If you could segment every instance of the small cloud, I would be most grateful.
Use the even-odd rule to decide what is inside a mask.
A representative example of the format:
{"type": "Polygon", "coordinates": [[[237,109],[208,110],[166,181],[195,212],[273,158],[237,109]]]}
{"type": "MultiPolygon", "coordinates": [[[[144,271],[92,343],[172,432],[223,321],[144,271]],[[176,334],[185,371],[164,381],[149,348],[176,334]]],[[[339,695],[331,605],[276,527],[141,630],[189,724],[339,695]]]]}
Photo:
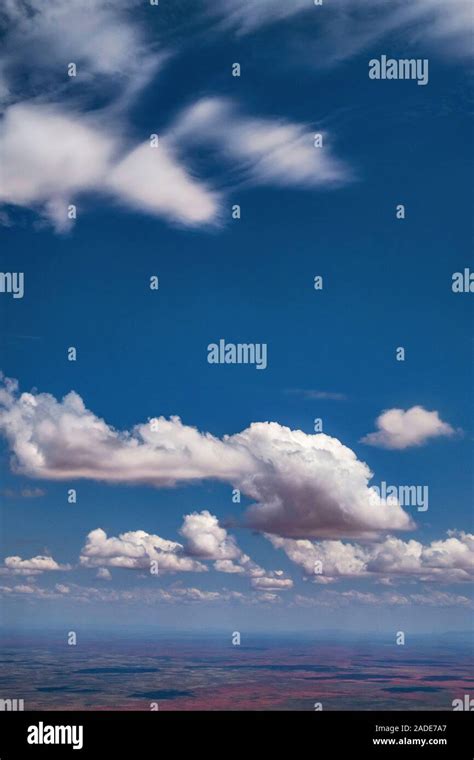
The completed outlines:
{"type": "Polygon", "coordinates": [[[20,490],[11,489],[7,488],[2,490],[1,494],[4,498],[11,499],[31,499],[43,497],[46,493],[43,489],[39,488],[24,488],[20,490]]]}
{"type": "Polygon", "coordinates": [[[295,395],[297,395],[309,400],[327,400],[342,401],[347,400],[347,395],[342,393],[309,389],[290,389],[286,392],[295,395]]]}
{"type": "Polygon", "coordinates": [[[420,406],[415,406],[405,411],[395,408],[384,411],[376,420],[377,431],[368,434],[361,439],[362,443],[380,448],[393,449],[404,449],[416,446],[420,446],[432,438],[454,435],[455,431],[449,424],[441,420],[437,411],[429,411],[420,406]]]}
{"type": "Polygon", "coordinates": [[[96,577],[99,579],[108,581],[112,579],[112,575],[110,571],[106,568],[102,567],[98,569],[96,577]]]}
{"type": "Polygon", "coordinates": [[[9,556],[4,559],[4,568],[0,568],[3,573],[15,575],[36,575],[50,571],[67,571],[71,570],[71,566],[67,564],[63,565],[60,564],[50,556],[39,555],[28,559],[23,559],[19,556],[9,556]]]}

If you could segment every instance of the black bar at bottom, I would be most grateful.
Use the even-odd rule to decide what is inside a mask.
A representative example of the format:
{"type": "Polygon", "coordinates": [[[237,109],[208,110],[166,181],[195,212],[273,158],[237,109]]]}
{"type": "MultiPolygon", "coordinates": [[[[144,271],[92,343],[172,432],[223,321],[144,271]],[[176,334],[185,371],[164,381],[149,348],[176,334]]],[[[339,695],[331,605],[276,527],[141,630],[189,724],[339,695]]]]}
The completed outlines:
{"type": "Polygon", "coordinates": [[[181,756],[187,750],[219,757],[239,751],[252,754],[276,752],[280,755],[292,746],[291,755],[310,752],[311,757],[329,757],[345,751],[365,757],[451,758],[455,760],[472,760],[474,752],[472,715],[468,712],[404,712],[180,712],[165,711],[149,712],[55,712],[0,712],[0,760],[16,760],[25,755],[33,757],[95,757],[98,752],[117,753],[117,757],[135,757],[141,753],[161,755],[166,748],[174,747],[181,756]]]}

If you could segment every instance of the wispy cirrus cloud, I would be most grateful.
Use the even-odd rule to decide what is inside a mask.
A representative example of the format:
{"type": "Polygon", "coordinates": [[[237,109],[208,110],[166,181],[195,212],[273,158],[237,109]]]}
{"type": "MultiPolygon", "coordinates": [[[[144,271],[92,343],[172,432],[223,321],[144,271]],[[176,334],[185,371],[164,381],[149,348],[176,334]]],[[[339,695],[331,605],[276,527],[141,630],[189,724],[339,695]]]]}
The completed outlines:
{"type": "Polygon", "coordinates": [[[0,123],[0,205],[22,208],[32,210],[51,223],[58,233],[71,229],[76,217],[67,210],[73,204],[82,215],[92,194],[126,209],[159,217],[174,225],[197,227],[220,224],[223,217],[226,194],[221,188],[243,181],[292,187],[326,187],[347,181],[350,170],[331,153],[329,142],[323,151],[312,148],[310,129],[282,118],[241,116],[235,104],[222,98],[208,98],[195,102],[176,121],[154,123],[140,142],[131,133],[128,119],[138,96],[158,76],[162,76],[167,61],[178,53],[161,38],[157,42],[147,28],[147,13],[155,13],[151,6],[142,7],[137,0],[51,0],[47,4],[36,0],[9,0],[0,13],[0,29],[4,32],[0,68],[0,104],[4,103],[0,123]],[[220,156],[219,176],[201,178],[193,168],[203,143],[211,144],[220,156]],[[159,129],[159,146],[152,145],[148,137],[159,129]],[[76,65],[76,76],[69,78],[66,67],[76,65]],[[35,123],[34,140],[29,128],[35,123]]]}
{"type": "MultiPolygon", "coordinates": [[[[454,56],[472,56],[472,36],[474,28],[471,0],[413,0],[409,4],[403,0],[364,0],[364,4],[356,0],[333,0],[320,6],[306,0],[294,0],[290,3],[279,0],[261,0],[257,3],[250,0],[223,0],[218,9],[208,0],[209,13],[220,19],[222,27],[232,29],[242,35],[254,33],[268,25],[286,24],[287,29],[292,20],[301,21],[306,32],[311,32],[311,38],[305,37],[314,64],[321,65],[346,60],[369,46],[394,34],[406,44],[415,44],[423,48],[436,49],[454,56]]],[[[289,30],[297,35],[302,29],[292,24],[289,30]]]]}
{"type": "Polygon", "coordinates": [[[200,99],[183,112],[173,128],[173,135],[178,144],[207,144],[218,150],[223,160],[239,165],[244,179],[253,184],[306,188],[329,187],[343,184],[352,179],[352,172],[347,164],[337,158],[331,148],[329,135],[325,136],[324,147],[314,147],[314,131],[307,126],[291,122],[285,119],[256,117],[243,114],[231,99],[219,97],[208,97],[200,99]]]}
{"type": "Polygon", "coordinates": [[[343,401],[348,399],[346,394],[338,392],[309,389],[289,389],[286,393],[301,397],[308,400],[322,400],[343,401]]]}
{"type": "Polygon", "coordinates": [[[30,102],[13,105],[7,108],[0,124],[0,202],[34,209],[50,220],[57,231],[66,231],[75,222],[68,216],[68,207],[86,194],[100,194],[144,213],[162,216],[172,222],[185,225],[207,224],[217,220],[219,208],[219,196],[208,188],[206,183],[195,179],[163,137],[159,148],[154,148],[149,141],[130,149],[119,134],[112,132],[100,115],[89,116],[53,106],[30,102]],[[35,140],[31,139],[30,127],[35,123],[35,140]]]}

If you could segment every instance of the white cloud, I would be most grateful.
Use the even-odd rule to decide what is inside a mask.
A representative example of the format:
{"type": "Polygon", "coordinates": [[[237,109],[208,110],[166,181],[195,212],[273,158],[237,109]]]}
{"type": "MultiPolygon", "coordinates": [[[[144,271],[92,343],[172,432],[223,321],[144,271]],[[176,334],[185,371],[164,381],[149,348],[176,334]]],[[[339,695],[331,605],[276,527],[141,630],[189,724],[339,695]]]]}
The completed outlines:
{"type": "Polygon", "coordinates": [[[110,571],[107,568],[103,567],[99,567],[96,577],[99,579],[104,580],[112,580],[112,575],[110,571]]]}
{"type": "Polygon", "coordinates": [[[254,588],[262,590],[270,590],[272,591],[285,590],[289,589],[293,587],[293,581],[289,578],[284,579],[276,577],[258,577],[252,579],[251,583],[254,588]]]}
{"type": "Polygon", "coordinates": [[[283,549],[290,560],[302,568],[306,576],[310,577],[317,582],[333,581],[335,577],[358,577],[366,574],[366,568],[367,556],[366,552],[362,547],[337,541],[328,541],[314,542],[303,539],[296,540],[292,539],[286,539],[276,536],[266,535],[274,547],[283,549]]]}
{"type": "Polygon", "coordinates": [[[236,169],[244,172],[247,178],[259,183],[308,187],[338,183],[347,179],[347,168],[332,155],[329,144],[319,151],[312,147],[312,134],[304,126],[279,120],[238,117],[233,103],[219,98],[199,101],[173,124],[149,126],[152,134],[159,127],[160,147],[152,148],[147,140],[136,144],[128,138],[127,114],[140,91],[149,84],[174,51],[159,48],[145,28],[146,7],[141,15],[138,0],[10,0],[0,12],[0,31],[4,31],[0,70],[0,100],[5,106],[0,123],[0,202],[33,210],[49,221],[58,232],[68,231],[75,222],[68,214],[68,205],[84,205],[90,194],[97,194],[138,212],[159,216],[174,224],[194,227],[216,224],[222,220],[224,194],[211,185],[230,186],[219,177],[208,182],[198,178],[183,157],[194,146],[198,159],[202,143],[209,141],[220,154],[221,163],[230,161],[234,179],[236,169]],[[77,65],[77,77],[66,76],[69,62],[77,65]],[[97,109],[97,95],[105,105],[97,109]],[[22,91],[18,89],[18,81],[25,83],[22,91]]]}
{"type": "Polygon", "coordinates": [[[157,562],[158,573],[167,572],[201,572],[207,570],[203,564],[185,555],[181,544],[163,539],[158,536],[149,534],[144,531],[132,531],[108,538],[104,530],[98,528],[88,534],[86,543],[81,552],[80,561],[84,567],[112,567],[134,569],[145,569],[149,571],[153,561],[157,562]]]}
{"type": "Polygon", "coordinates": [[[367,465],[358,460],[354,452],[336,439],[324,434],[311,435],[273,423],[253,423],[248,429],[232,437],[233,444],[247,449],[258,462],[258,468],[242,474],[237,486],[257,502],[246,511],[246,524],[261,531],[288,537],[323,537],[363,536],[368,538],[386,530],[403,530],[414,526],[411,519],[398,504],[389,505],[378,498],[371,504],[368,485],[372,475],[367,465]]]}
{"type": "Polygon", "coordinates": [[[227,573],[232,574],[245,574],[245,570],[242,566],[237,564],[231,560],[216,560],[214,563],[214,568],[219,572],[227,573]]]}
{"type": "Polygon", "coordinates": [[[108,537],[102,529],[93,530],[88,534],[86,543],[81,553],[80,562],[83,567],[99,567],[97,577],[108,580],[112,577],[106,567],[114,567],[150,570],[152,560],[156,561],[158,573],[190,571],[201,572],[208,569],[202,561],[213,560],[215,569],[219,572],[246,575],[255,589],[283,590],[292,587],[293,583],[290,579],[284,577],[283,571],[266,571],[258,565],[238,547],[236,542],[219,523],[215,516],[205,510],[200,513],[194,513],[185,516],[180,532],[186,540],[185,546],[142,531],[127,532],[116,537],[108,537]]]}
{"type": "Polygon", "coordinates": [[[252,0],[223,0],[216,11],[215,4],[211,0],[207,0],[210,10],[213,14],[217,13],[223,17],[225,26],[233,27],[243,34],[249,33],[262,26],[284,20],[303,11],[308,11],[308,0],[294,0],[290,3],[279,0],[259,0],[259,2],[252,2],[252,0]]]}
{"type": "Polygon", "coordinates": [[[86,193],[102,193],[145,213],[156,214],[183,225],[195,225],[214,221],[218,213],[218,196],[207,189],[206,185],[195,180],[167,147],[165,137],[158,148],[154,148],[147,142],[127,152],[118,136],[98,120],[54,107],[31,102],[14,105],[7,108],[0,124],[0,202],[38,209],[50,220],[58,231],[66,231],[73,223],[67,215],[68,204],[75,202],[77,196],[86,193]],[[35,126],[34,137],[31,131],[32,122],[35,126]]]}
{"type": "Polygon", "coordinates": [[[197,102],[159,135],[159,146],[154,148],[148,140],[137,145],[129,145],[122,120],[115,118],[107,108],[92,115],[81,113],[76,108],[29,101],[13,104],[7,107],[0,122],[0,204],[10,204],[38,211],[51,222],[57,231],[66,231],[75,223],[68,215],[68,206],[91,194],[99,194],[134,210],[162,217],[175,224],[193,226],[217,224],[222,216],[223,193],[213,189],[210,183],[196,177],[184,164],[183,155],[193,147],[198,151],[207,141],[220,152],[221,162],[230,163],[234,172],[239,169],[243,177],[255,184],[307,187],[330,186],[348,180],[348,170],[332,153],[329,143],[322,149],[314,149],[312,132],[301,125],[275,120],[238,117],[232,104],[217,97],[197,102]]]}
{"type": "Polygon", "coordinates": [[[115,199],[124,205],[184,225],[208,224],[216,221],[220,196],[192,176],[162,133],[160,148],[154,149],[147,143],[128,145],[126,115],[138,93],[149,83],[171,52],[157,48],[140,19],[138,0],[11,0],[0,11],[0,29],[4,32],[0,62],[0,92],[6,105],[0,125],[0,202],[33,209],[49,220],[58,232],[66,231],[74,224],[67,214],[68,204],[75,204],[87,193],[99,193],[115,199]],[[100,109],[93,107],[88,115],[88,99],[96,90],[105,105],[100,109]],[[66,76],[69,63],[77,65],[77,77],[66,76]],[[27,90],[18,90],[18,81],[22,81],[27,90]]]}
{"type": "Polygon", "coordinates": [[[185,550],[188,554],[203,559],[220,560],[231,560],[239,558],[242,554],[234,538],[228,535],[226,530],[220,526],[217,518],[206,510],[199,513],[194,513],[185,516],[183,524],[179,532],[186,540],[185,550]]]}
{"type": "Polygon", "coordinates": [[[204,182],[195,180],[174,155],[172,150],[166,147],[166,136],[157,148],[151,148],[148,143],[143,144],[133,150],[112,168],[105,182],[105,186],[115,193],[118,198],[142,211],[154,214],[158,213],[173,221],[188,225],[209,223],[216,220],[219,212],[219,195],[208,188],[204,182]]]}
{"type": "Polygon", "coordinates": [[[134,72],[150,53],[150,46],[147,41],[143,26],[135,22],[136,15],[129,12],[139,3],[135,0],[46,0],[7,0],[0,11],[0,25],[6,32],[2,49],[9,69],[18,64],[24,51],[28,51],[28,62],[34,70],[49,68],[57,70],[62,66],[65,74],[68,63],[76,63],[79,75],[84,71],[102,76],[113,75],[121,78],[134,72]]]}
{"type": "Polygon", "coordinates": [[[282,426],[274,422],[255,423],[240,433],[220,439],[183,424],[178,417],[153,419],[150,423],[137,425],[130,431],[118,432],[87,409],[77,393],[71,392],[59,403],[53,396],[43,393],[17,395],[15,382],[8,382],[0,392],[0,431],[7,439],[13,454],[13,466],[16,471],[37,478],[56,480],[85,478],[115,483],[140,483],[160,487],[208,479],[230,483],[255,501],[245,514],[245,524],[260,531],[295,538],[373,537],[382,532],[413,528],[413,522],[398,504],[380,500],[368,486],[372,475],[366,464],[358,460],[355,453],[336,439],[324,434],[309,434],[282,426]]]}
{"type": "MultiPolygon", "coordinates": [[[[434,46],[453,55],[472,55],[472,36],[474,25],[471,0],[413,0],[409,3],[404,0],[364,0],[364,4],[356,0],[332,0],[321,8],[306,0],[294,0],[290,3],[279,0],[261,0],[257,3],[250,0],[222,0],[217,11],[214,3],[208,0],[210,12],[221,17],[223,26],[233,28],[240,34],[252,33],[266,25],[291,20],[292,16],[304,16],[305,27],[313,32],[311,38],[303,37],[315,61],[319,64],[348,58],[392,33],[398,34],[403,42],[434,46]]],[[[292,31],[297,35],[300,30],[295,27],[292,31]]]]}
{"type": "Polygon", "coordinates": [[[448,424],[441,420],[437,411],[428,411],[419,405],[406,410],[394,408],[384,411],[376,420],[377,431],[366,435],[360,441],[369,445],[389,449],[404,449],[415,446],[420,446],[430,439],[443,436],[452,436],[456,431],[448,424]]]}
{"type": "Polygon", "coordinates": [[[360,578],[369,577],[387,579],[415,579],[428,582],[453,583],[474,580],[474,535],[462,532],[449,531],[447,539],[433,541],[427,546],[415,540],[404,541],[393,537],[388,537],[383,541],[364,546],[336,541],[313,542],[308,540],[294,540],[268,535],[267,537],[275,548],[281,548],[292,561],[303,569],[306,576],[317,583],[327,583],[343,578],[360,578]]]}
{"type": "Polygon", "coordinates": [[[0,491],[0,494],[6,498],[11,499],[33,499],[40,498],[44,496],[46,492],[42,489],[38,488],[22,488],[18,490],[7,488],[0,491]]]}
{"type": "Polygon", "coordinates": [[[472,609],[474,605],[473,601],[467,596],[431,590],[424,594],[414,593],[404,594],[389,592],[378,594],[353,590],[342,592],[324,590],[317,596],[310,596],[298,594],[294,596],[293,605],[300,607],[312,607],[341,608],[355,605],[358,609],[362,605],[385,607],[403,606],[456,607],[472,609]]]}
{"type": "Polygon", "coordinates": [[[347,395],[339,392],[324,391],[309,389],[289,389],[287,393],[297,395],[309,400],[322,400],[343,401],[347,400],[347,395]]]}
{"type": "Polygon", "coordinates": [[[55,571],[67,571],[71,569],[70,565],[62,565],[58,563],[50,556],[43,556],[39,555],[28,559],[23,559],[19,556],[9,556],[4,559],[4,563],[3,574],[37,575],[44,572],[55,571]]]}
{"type": "Polygon", "coordinates": [[[173,127],[172,137],[179,144],[208,144],[220,151],[222,158],[239,166],[248,180],[256,184],[307,188],[336,185],[346,182],[352,176],[349,168],[332,154],[328,136],[324,135],[324,147],[314,148],[314,129],[280,119],[258,118],[241,115],[232,100],[216,97],[210,97],[199,100],[184,112],[173,127]]]}
{"type": "Polygon", "coordinates": [[[166,588],[147,589],[142,587],[124,590],[101,587],[101,588],[80,585],[71,583],[67,586],[60,584],[56,584],[53,590],[33,585],[0,586],[0,595],[10,597],[27,595],[36,599],[63,599],[67,596],[67,601],[86,603],[116,603],[137,605],[141,608],[145,605],[155,607],[157,603],[173,604],[216,603],[254,603],[261,600],[261,595],[246,595],[240,592],[226,589],[216,590],[204,590],[194,587],[186,587],[176,584],[166,588]]]}
{"type": "Polygon", "coordinates": [[[114,149],[113,139],[102,134],[86,120],[62,113],[57,109],[48,106],[22,103],[7,108],[0,126],[0,161],[2,168],[0,178],[0,202],[26,206],[43,206],[54,219],[58,229],[66,229],[68,225],[66,210],[68,198],[74,193],[90,190],[101,183],[114,149]],[[34,135],[31,131],[31,124],[35,124],[34,135]]]}

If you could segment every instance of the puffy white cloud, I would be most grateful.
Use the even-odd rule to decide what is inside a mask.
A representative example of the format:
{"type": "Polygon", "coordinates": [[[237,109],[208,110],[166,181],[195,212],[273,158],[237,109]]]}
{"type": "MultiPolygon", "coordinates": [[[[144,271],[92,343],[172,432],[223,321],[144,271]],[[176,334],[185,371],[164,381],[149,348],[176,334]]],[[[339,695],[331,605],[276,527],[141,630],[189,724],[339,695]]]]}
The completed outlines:
{"type": "Polygon", "coordinates": [[[246,494],[257,502],[247,510],[246,524],[261,531],[288,537],[326,537],[359,536],[372,537],[382,531],[407,529],[414,526],[411,519],[398,504],[389,505],[377,497],[371,503],[368,486],[372,473],[366,464],[358,460],[354,452],[336,439],[324,434],[311,435],[273,423],[253,423],[248,429],[232,437],[233,444],[247,449],[258,462],[258,467],[242,475],[237,485],[246,494]]]}
{"type": "Polygon", "coordinates": [[[116,537],[108,537],[102,529],[96,529],[89,533],[80,557],[82,567],[100,567],[96,577],[109,580],[111,576],[105,566],[132,569],[149,569],[153,560],[157,562],[158,573],[190,571],[199,572],[208,570],[203,560],[212,560],[218,572],[247,576],[255,589],[283,590],[292,587],[293,583],[290,579],[284,577],[283,571],[266,571],[258,565],[238,547],[236,542],[219,523],[215,516],[205,510],[200,513],[194,513],[185,516],[180,532],[186,540],[185,545],[140,531],[124,533],[116,537]]]}
{"type": "Polygon", "coordinates": [[[224,159],[238,164],[249,181],[258,184],[281,186],[307,187],[330,186],[346,182],[352,176],[348,166],[334,156],[330,146],[328,136],[324,137],[324,148],[314,148],[314,130],[282,119],[257,118],[241,115],[232,100],[216,97],[210,97],[199,100],[184,112],[173,127],[172,136],[180,144],[206,143],[219,150],[224,159]]]}
{"type": "Polygon", "coordinates": [[[69,564],[62,565],[58,563],[50,556],[43,556],[39,555],[28,559],[23,559],[19,556],[9,556],[4,559],[4,567],[0,572],[4,574],[38,575],[44,572],[55,571],[67,571],[71,569],[69,564]]]}
{"type": "Polygon", "coordinates": [[[474,579],[474,535],[466,533],[450,531],[446,539],[433,541],[426,546],[415,540],[404,541],[393,537],[388,537],[383,541],[364,546],[336,541],[313,542],[308,540],[294,540],[268,535],[267,537],[275,548],[281,548],[292,561],[303,569],[306,576],[311,578],[317,583],[331,582],[339,578],[371,577],[417,579],[423,581],[435,581],[446,583],[469,581],[474,579]]]}
{"type": "Polygon", "coordinates": [[[314,542],[303,539],[298,540],[281,538],[277,536],[266,535],[274,547],[283,549],[290,560],[302,568],[306,576],[311,577],[317,582],[324,583],[340,576],[351,577],[358,577],[366,574],[367,553],[365,549],[359,546],[337,541],[328,541],[314,542]]]}
{"type": "Polygon", "coordinates": [[[185,555],[181,544],[163,539],[158,536],[149,534],[144,531],[133,531],[121,534],[117,537],[108,537],[104,530],[98,528],[88,534],[86,543],[81,552],[80,563],[86,567],[101,567],[105,566],[134,569],[145,569],[149,570],[153,561],[157,562],[158,573],[165,572],[184,572],[189,571],[198,572],[205,571],[206,567],[201,563],[185,555]]]}
{"type": "Polygon", "coordinates": [[[452,436],[455,431],[449,424],[442,421],[437,411],[428,411],[420,406],[415,406],[405,411],[401,409],[395,408],[384,411],[376,420],[377,431],[369,434],[360,440],[364,443],[373,446],[390,449],[403,449],[415,446],[420,446],[430,439],[442,436],[452,436]]]}
{"type": "Polygon", "coordinates": [[[232,574],[244,574],[246,570],[242,566],[237,564],[231,560],[215,560],[214,567],[218,572],[222,572],[232,574]]]}
{"type": "Polygon", "coordinates": [[[238,559],[242,554],[233,537],[228,535],[226,530],[220,526],[217,517],[205,510],[200,513],[193,513],[185,516],[183,524],[180,530],[181,535],[186,539],[185,551],[189,554],[204,559],[208,559],[220,561],[238,559]]]}
{"type": "Polygon", "coordinates": [[[160,418],[136,426],[130,431],[118,432],[87,409],[77,393],[71,392],[61,401],[46,393],[24,393],[18,396],[15,381],[7,381],[0,391],[0,432],[6,436],[14,456],[12,465],[17,472],[37,478],[56,480],[85,478],[115,483],[143,483],[159,487],[208,479],[230,483],[255,501],[244,517],[246,525],[260,531],[295,538],[373,537],[382,532],[413,528],[413,522],[399,505],[379,499],[369,487],[372,474],[367,465],[358,460],[354,452],[336,439],[324,434],[309,434],[282,426],[274,422],[254,423],[241,433],[220,439],[183,424],[178,417],[160,418]]]}

